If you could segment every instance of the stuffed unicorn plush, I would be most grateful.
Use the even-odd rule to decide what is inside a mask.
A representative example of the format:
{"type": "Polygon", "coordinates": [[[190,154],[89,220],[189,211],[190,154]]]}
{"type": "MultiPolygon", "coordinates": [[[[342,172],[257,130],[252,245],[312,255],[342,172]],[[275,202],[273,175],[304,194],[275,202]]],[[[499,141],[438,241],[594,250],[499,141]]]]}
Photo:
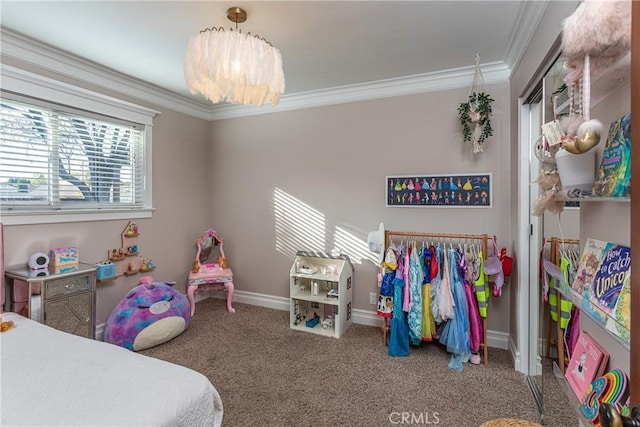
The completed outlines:
{"type": "Polygon", "coordinates": [[[154,282],[150,275],[140,278],[139,284],[128,293],[115,307],[105,323],[104,336],[104,341],[136,351],[143,350],[166,342],[181,334],[189,326],[190,318],[190,305],[186,297],[175,289],[172,284],[160,282],[154,282]]]}

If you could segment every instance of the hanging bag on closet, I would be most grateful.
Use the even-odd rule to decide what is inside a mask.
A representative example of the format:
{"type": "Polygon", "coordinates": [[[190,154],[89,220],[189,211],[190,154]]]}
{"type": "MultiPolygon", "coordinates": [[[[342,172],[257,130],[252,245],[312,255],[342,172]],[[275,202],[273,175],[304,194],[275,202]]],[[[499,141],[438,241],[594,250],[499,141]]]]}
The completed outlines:
{"type": "Polygon", "coordinates": [[[509,277],[511,274],[513,262],[513,258],[506,255],[507,250],[504,246],[501,250],[499,259],[500,259],[502,266],[502,270],[504,274],[504,276],[509,277]]]}
{"type": "Polygon", "coordinates": [[[497,242],[495,234],[493,237],[493,245],[494,251],[493,249],[494,254],[488,257],[484,262],[484,268],[485,274],[491,276],[496,275],[502,271],[502,264],[498,258],[497,247],[497,242]]]}
{"type": "Polygon", "coordinates": [[[501,290],[504,283],[504,275],[501,262],[498,256],[497,247],[497,239],[495,235],[493,237],[493,254],[485,260],[484,265],[484,269],[485,273],[489,276],[490,281],[494,282],[493,295],[495,297],[501,296],[501,290]]]}

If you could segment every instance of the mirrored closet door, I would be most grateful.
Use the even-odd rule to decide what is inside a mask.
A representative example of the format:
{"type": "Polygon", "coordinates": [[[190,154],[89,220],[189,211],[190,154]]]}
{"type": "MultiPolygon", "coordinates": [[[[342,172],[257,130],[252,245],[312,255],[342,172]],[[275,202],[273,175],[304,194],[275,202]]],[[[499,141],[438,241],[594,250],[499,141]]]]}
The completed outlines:
{"type": "Polygon", "coordinates": [[[542,419],[548,425],[578,425],[578,419],[556,377],[562,375],[567,361],[565,335],[569,330],[572,306],[555,291],[554,280],[544,269],[545,260],[560,268],[562,259],[573,259],[571,254],[579,254],[580,208],[576,202],[567,202],[555,207],[559,214],[541,208],[540,200],[546,193],[536,182],[553,176],[555,172],[553,156],[549,156],[549,147],[540,147],[543,124],[558,119],[569,112],[569,98],[564,79],[563,59],[557,56],[543,77],[538,89],[530,99],[529,116],[531,131],[530,179],[532,183],[530,195],[532,234],[530,244],[530,307],[529,320],[531,336],[530,342],[528,379],[542,419]]]}
{"type": "MultiPolygon", "coordinates": [[[[578,426],[578,419],[575,411],[570,404],[555,375],[563,375],[568,362],[568,356],[566,344],[572,323],[573,307],[555,288],[555,279],[544,268],[544,258],[563,272],[572,272],[576,268],[580,250],[580,207],[578,202],[564,202],[560,213],[556,214],[546,211],[541,217],[541,229],[543,264],[538,270],[547,280],[542,280],[542,286],[540,312],[540,342],[543,413],[543,418],[547,425],[555,425],[578,426]]],[[[559,120],[570,112],[570,95],[564,80],[567,72],[563,67],[564,58],[558,57],[543,79],[543,123],[559,120]]]]}

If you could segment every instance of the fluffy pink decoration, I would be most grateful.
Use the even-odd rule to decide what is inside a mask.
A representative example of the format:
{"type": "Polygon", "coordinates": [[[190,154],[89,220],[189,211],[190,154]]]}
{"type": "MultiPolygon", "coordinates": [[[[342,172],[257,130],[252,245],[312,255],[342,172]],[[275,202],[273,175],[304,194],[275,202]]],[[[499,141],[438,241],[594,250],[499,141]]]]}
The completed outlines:
{"type": "Polygon", "coordinates": [[[559,124],[561,129],[567,137],[571,137],[575,136],[580,125],[584,122],[584,118],[580,115],[571,115],[567,116],[560,117],[559,124]]]}
{"type": "Polygon", "coordinates": [[[562,53],[566,60],[565,67],[573,71],[564,79],[568,83],[579,80],[582,76],[584,65],[584,56],[588,54],[592,57],[590,70],[593,77],[623,56],[630,50],[631,36],[631,0],[586,0],[578,6],[573,14],[564,20],[562,39],[562,53]]]}
{"type": "Polygon", "coordinates": [[[562,48],[563,54],[568,60],[579,59],[587,53],[593,57],[604,56],[621,56],[630,49],[631,27],[631,0],[586,0],[580,4],[572,15],[565,19],[563,26],[562,48]]]}

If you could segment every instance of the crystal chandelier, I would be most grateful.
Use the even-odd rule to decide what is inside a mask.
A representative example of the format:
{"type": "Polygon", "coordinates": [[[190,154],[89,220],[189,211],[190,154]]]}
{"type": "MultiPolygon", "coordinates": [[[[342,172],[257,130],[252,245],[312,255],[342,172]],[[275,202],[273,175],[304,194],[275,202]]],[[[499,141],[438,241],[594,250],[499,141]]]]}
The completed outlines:
{"type": "Polygon", "coordinates": [[[236,28],[228,31],[216,27],[204,29],[190,39],[185,54],[184,70],[186,82],[192,94],[200,93],[213,103],[228,102],[235,104],[252,104],[260,106],[269,101],[273,106],[278,104],[285,85],[281,53],[266,40],[250,33],[244,34],[237,28],[238,24],[246,21],[247,15],[243,9],[234,7],[227,10],[227,18],[236,24],[236,28]]]}

